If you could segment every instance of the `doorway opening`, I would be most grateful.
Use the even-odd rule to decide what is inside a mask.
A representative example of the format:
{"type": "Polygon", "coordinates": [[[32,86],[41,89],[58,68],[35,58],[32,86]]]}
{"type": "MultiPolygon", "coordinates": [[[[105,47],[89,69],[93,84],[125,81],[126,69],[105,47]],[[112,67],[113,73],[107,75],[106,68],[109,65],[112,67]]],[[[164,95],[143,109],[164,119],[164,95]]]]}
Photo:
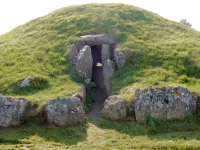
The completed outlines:
{"type": "Polygon", "coordinates": [[[91,51],[93,59],[92,76],[92,77],[91,81],[95,83],[96,84],[95,89],[95,100],[92,105],[91,109],[88,115],[94,119],[94,120],[98,120],[98,119],[100,116],[101,110],[102,110],[105,99],[107,98],[105,94],[106,92],[106,87],[104,81],[103,73],[102,56],[101,54],[102,50],[102,45],[96,45],[94,46],[89,46],[91,47],[91,51]]]}
{"type": "Polygon", "coordinates": [[[102,59],[101,57],[102,45],[94,45],[96,46],[91,46],[91,50],[93,59],[92,76],[92,81],[95,82],[96,86],[96,87],[103,88],[105,87],[104,82],[103,74],[102,59]]]}

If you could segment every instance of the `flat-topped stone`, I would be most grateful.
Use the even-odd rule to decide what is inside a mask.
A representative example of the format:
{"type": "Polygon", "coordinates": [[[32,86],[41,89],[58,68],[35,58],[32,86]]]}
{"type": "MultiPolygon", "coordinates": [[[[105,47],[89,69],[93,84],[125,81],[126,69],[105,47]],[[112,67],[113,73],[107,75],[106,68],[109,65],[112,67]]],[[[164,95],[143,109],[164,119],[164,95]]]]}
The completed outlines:
{"type": "Polygon", "coordinates": [[[85,45],[93,46],[96,45],[108,44],[112,44],[115,43],[114,35],[110,33],[107,33],[103,34],[97,34],[89,35],[81,36],[81,38],[83,38],[85,45]]]}

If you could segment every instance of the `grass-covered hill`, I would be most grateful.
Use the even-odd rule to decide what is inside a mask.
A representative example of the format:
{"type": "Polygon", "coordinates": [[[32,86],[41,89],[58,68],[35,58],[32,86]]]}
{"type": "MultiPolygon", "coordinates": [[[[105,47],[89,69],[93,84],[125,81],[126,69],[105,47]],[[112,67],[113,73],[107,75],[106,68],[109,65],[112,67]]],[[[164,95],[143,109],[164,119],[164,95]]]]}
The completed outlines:
{"type": "Polygon", "coordinates": [[[200,33],[189,27],[182,24],[167,20],[156,14],[134,6],[119,4],[87,4],[89,5],[74,6],[62,8],[55,11],[43,17],[38,18],[18,27],[6,34],[0,36],[0,94],[25,97],[32,101],[40,103],[58,96],[69,96],[79,88],[81,79],[78,79],[68,60],[69,49],[71,45],[79,36],[89,34],[108,33],[113,33],[116,37],[117,47],[124,51],[129,61],[124,68],[116,73],[112,81],[113,92],[123,94],[128,87],[133,87],[138,88],[150,85],[154,86],[173,85],[183,85],[187,87],[192,91],[200,93],[200,33]],[[13,86],[16,82],[27,77],[38,77],[48,81],[48,85],[42,85],[39,87],[21,90],[17,89],[13,86]]]}
{"type": "MultiPolygon", "coordinates": [[[[89,4],[85,5],[67,7],[59,9],[45,16],[30,21],[5,34],[0,36],[0,93],[4,95],[8,95],[27,98],[30,102],[37,103],[40,107],[45,104],[47,100],[55,98],[58,96],[63,97],[70,96],[80,88],[82,81],[77,75],[72,65],[69,64],[68,56],[71,44],[77,41],[80,36],[88,34],[110,33],[114,33],[117,43],[117,48],[122,50],[127,58],[127,64],[120,70],[116,71],[110,82],[114,94],[120,94],[133,101],[133,95],[127,96],[126,90],[130,88],[141,88],[151,86],[181,85],[187,87],[190,91],[200,93],[200,33],[189,27],[182,24],[168,20],[154,13],[134,6],[119,4],[89,4]],[[20,89],[15,86],[18,81],[28,77],[38,77],[42,82],[38,85],[20,89]]],[[[88,119],[85,125],[67,128],[57,128],[50,126],[43,128],[34,124],[25,121],[20,127],[0,128],[0,143],[4,143],[0,148],[5,149],[21,149],[19,148],[42,149],[48,148],[57,149],[119,149],[138,149],[142,148],[153,149],[183,149],[187,148],[191,149],[200,148],[199,120],[200,112],[195,116],[190,117],[182,121],[173,120],[168,122],[161,122],[154,120],[149,120],[145,126],[141,126],[136,123],[133,118],[129,118],[128,122],[110,122],[102,119],[96,124],[88,119]]]]}

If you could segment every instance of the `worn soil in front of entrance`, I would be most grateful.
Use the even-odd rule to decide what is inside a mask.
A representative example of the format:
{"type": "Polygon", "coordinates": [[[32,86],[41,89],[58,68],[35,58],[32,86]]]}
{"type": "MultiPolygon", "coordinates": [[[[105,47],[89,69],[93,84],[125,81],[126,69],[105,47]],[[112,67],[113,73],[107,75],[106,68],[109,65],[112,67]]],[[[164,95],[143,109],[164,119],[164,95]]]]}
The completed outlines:
{"type": "Polygon", "coordinates": [[[92,118],[93,120],[97,121],[99,118],[101,113],[102,107],[103,109],[104,102],[105,100],[103,95],[104,89],[102,88],[96,87],[95,90],[96,97],[95,95],[95,101],[94,101],[88,114],[88,116],[92,118]]]}
{"type": "Polygon", "coordinates": [[[88,116],[92,118],[96,121],[99,119],[101,112],[102,109],[104,104],[105,99],[105,95],[106,89],[104,84],[103,73],[102,66],[95,66],[93,69],[93,74],[92,81],[96,83],[95,92],[95,100],[92,104],[90,111],[88,112],[88,116]]]}

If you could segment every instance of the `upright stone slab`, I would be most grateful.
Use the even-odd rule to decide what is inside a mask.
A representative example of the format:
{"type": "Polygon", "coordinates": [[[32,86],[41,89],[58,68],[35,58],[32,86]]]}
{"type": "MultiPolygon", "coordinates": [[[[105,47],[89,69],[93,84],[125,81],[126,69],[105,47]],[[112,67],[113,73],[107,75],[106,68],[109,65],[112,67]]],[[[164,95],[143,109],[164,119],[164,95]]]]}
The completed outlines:
{"type": "Polygon", "coordinates": [[[152,117],[163,120],[167,120],[175,118],[178,119],[183,119],[188,115],[190,115],[196,112],[196,108],[197,96],[198,95],[190,93],[186,88],[182,87],[178,86],[180,87],[166,87],[158,88],[152,89],[154,88],[149,87],[143,90],[139,89],[137,89],[135,95],[136,95],[135,102],[135,113],[137,122],[141,123],[143,124],[148,114],[152,117]]]}
{"type": "Polygon", "coordinates": [[[125,65],[126,61],[126,57],[125,56],[120,50],[116,49],[114,51],[114,62],[117,69],[120,69],[125,65]]]}
{"type": "Polygon", "coordinates": [[[77,97],[69,98],[59,98],[59,97],[54,100],[47,103],[46,108],[47,118],[48,122],[57,126],[64,127],[72,125],[76,125],[82,123],[84,123],[84,112],[82,106],[81,100],[77,97]]]}
{"type": "Polygon", "coordinates": [[[75,44],[73,44],[70,49],[69,58],[70,62],[75,65],[76,63],[77,58],[78,54],[78,50],[75,44]]]}
{"type": "Polygon", "coordinates": [[[91,52],[91,48],[88,46],[83,46],[85,47],[81,50],[80,51],[77,58],[76,69],[79,75],[85,79],[88,79],[92,77],[92,71],[93,61],[91,52]]]}
{"type": "Polygon", "coordinates": [[[105,44],[103,44],[102,47],[101,55],[102,59],[102,65],[105,65],[103,64],[107,61],[106,60],[110,59],[110,52],[109,45],[105,44]]]}
{"type": "Polygon", "coordinates": [[[19,99],[5,96],[1,95],[0,96],[0,126],[6,127],[14,125],[18,125],[20,124],[20,120],[26,108],[27,104],[28,103],[26,99],[20,98],[19,99]]]}
{"type": "Polygon", "coordinates": [[[108,81],[109,78],[113,76],[114,72],[115,69],[114,64],[109,58],[104,64],[103,67],[103,71],[104,81],[106,86],[107,94],[109,97],[111,95],[111,91],[108,81]]]}

